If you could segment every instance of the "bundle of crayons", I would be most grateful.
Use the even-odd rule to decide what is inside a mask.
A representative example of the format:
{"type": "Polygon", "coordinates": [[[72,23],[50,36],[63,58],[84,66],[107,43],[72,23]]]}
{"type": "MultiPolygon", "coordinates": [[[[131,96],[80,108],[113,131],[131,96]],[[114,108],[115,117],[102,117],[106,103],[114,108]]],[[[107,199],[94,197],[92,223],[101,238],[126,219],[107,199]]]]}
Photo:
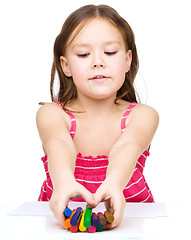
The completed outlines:
{"type": "Polygon", "coordinates": [[[79,207],[73,210],[73,212],[70,208],[66,208],[64,212],[66,219],[64,222],[64,226],[72,232],[74,233],[78,231],[84,232],[86,231],[91,233],[103,231],[103,226],[114,221],[114,217],[113,216],[109,211],[105,211],[104,214],[100,212],[96,213],[92,212],[92,209],[88,208],[88,206],[86,206],[86,210],[83,210],[82,207],[79,207]]]}

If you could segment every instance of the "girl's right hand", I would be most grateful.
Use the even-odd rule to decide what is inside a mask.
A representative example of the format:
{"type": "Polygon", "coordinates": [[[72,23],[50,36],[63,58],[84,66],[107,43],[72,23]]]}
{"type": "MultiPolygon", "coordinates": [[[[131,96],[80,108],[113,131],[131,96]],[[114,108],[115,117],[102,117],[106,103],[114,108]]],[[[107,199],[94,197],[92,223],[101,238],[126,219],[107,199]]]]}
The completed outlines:
{"type": "Polygon", "coordinates": [[[54,189],[50,200],[49,203],[50,208],[54,214],[60,225],[64,228],[64,222],[65,220],[64,211],[67,206],[70,199],[71,198],[80,198],[80,197],[84,198],[88,205],[93,208],[94,206],[95,208],[95,204],[93,196],[85,187],[80,184],[74,179],[75,180],[66,181],[66,183],[60,185],[55,188],[54,189]]]}

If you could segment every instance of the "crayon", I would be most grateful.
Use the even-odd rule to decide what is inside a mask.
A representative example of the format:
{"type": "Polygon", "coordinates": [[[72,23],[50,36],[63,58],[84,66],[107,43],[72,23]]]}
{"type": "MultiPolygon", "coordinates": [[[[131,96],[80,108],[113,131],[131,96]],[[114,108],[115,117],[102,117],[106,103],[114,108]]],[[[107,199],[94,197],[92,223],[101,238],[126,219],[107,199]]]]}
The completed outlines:
{"type": "Polygon", "coordinates": [[[86,227],[84,227],[84,219],[85,211],[84,209],[82,215],[79,226],[79,230],[82,232],[86,231],[86,227]]]}
{"type": "Polygon", "coordinates": [[[103,226],[107,224],[107,220],[103,214],[102,212],[98,212],[97,215],[99,219],[101,225],[103,225],[103,226]]]}
{"type": "Polygon", "coordinates": [[[89,233],[93,233],[96,232],[96,227],[92,225],[87,229],[89,233]]]}
{"type": "Polygon", "coordinates": [[[91,221],[92,225],[96,227],[100,225],[100,222],[96,213],[93,212],[92,215],[92,220],[91,221]]]}
{"type": "MultiPolygon", "coordinates": [[[[76,226],[71,226],[69,230],[73,233],[76,233],[78,231],[80,222],[80,218],[76,226]]],[[[81,217],[81,216],[80,215],[80,217],[81,217]]]]}
{"type": "Polygon", "coordinates": [[[64,211],[64,215],[67,217],[71,216],[72,212],[72,210],[71,209],[67,207],[64,211]]]}
{"type": "Polygon", "coordinates": [[[72,217],[75,212],[75,208],[72,212],[72,215],[65,220],[64,223],[64,227],[69,228],[71,227],[70,221],[72,217]]]}
{"type": "Polygon", "coordinates": [[[103,225],[99,224],[100,225],[96,227],[96,231],[99,232],[103,231],[103,225]]]}
{"type": "Polygon", "coordinates": [[[71,226],[76,226],[78,223],[79,219],[81,215],[82,209],[82,207],[78,207],[72,217],[70,221],[71,226]]]}
{"type": "Polygon", "coordinates": [[[86,209],[84,219],[84,227],[89,228],[91,225],[91,221],[92,209],[88,208],[87,204],[86,206],[86,209]]]}
{"type": "Polygon", "coordinates": [[[114,221],[114,217],[109,211],[105,211],[104,214],[108,222],[111,223],[114,221]]]}

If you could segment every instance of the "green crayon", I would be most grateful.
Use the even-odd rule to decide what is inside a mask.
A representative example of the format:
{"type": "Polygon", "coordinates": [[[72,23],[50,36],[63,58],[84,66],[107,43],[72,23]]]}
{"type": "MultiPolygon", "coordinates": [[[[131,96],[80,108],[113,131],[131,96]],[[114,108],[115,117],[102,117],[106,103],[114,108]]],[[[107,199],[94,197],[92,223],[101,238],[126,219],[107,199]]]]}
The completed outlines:
{"type": "Polygon", "coordinates": [[[86,209],[84,219],[84,225],[83,223],[84,227],[89,228],[91,225],[92,209],[88,208],[87,204],[86,207],[86,209]]]}
{"type": "Polygon", "coordinates": [[[96,231],[99,232],[103,231],[103,225],[99,224],[96,228],[96,231]]]}

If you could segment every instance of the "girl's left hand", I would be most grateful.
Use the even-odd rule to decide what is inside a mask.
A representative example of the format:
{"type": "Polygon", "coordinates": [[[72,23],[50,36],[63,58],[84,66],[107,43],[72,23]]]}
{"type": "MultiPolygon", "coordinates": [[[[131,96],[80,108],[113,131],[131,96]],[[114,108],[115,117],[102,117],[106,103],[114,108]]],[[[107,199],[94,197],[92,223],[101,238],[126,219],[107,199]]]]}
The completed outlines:
{"type": "Polygon", "coordinates": [[[114,216],[114,220],[112,223],[108,223],[108,224],[104,226],[104,229],[111,229],[119,225],[121,222],[123,218],[124,211],[126,204],[126,202],[122,191],[117,187],[115,182],[108,181],[108,179],[106,179],[100,186],[97,190],[95,194],[94,193],[94,198],[96,205],[97,206],[99,202],[104,201],[105,206],[107,210],[111,212],[114,216]]]}

